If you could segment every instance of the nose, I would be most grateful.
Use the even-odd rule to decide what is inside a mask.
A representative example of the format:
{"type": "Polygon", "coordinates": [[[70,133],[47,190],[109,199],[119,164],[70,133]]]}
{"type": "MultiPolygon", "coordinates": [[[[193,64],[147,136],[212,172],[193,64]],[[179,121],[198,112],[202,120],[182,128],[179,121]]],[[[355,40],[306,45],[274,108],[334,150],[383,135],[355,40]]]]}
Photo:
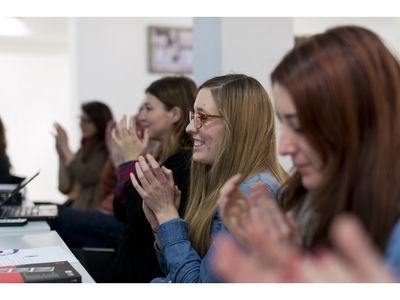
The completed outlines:
{"type": "Polygon", "coordinates": [[[280,134],[278,146],[278,150],[280,155],[293,155],[297,152],[297,148],[294,142],[292,134],[286,129],[282,128],[282,130],[280,134]]]}
{"type": "Polygon", "coordinates": [[[189,122],[189,123],[186,128],[186,132],[190,134],[193,134],[197,132],[198,130],[194,125],[194,119],[190,121],[189,122]]]}
{"type": "Polygon", "coordinates": [[[144,109],[140,111],[136,116],[136,120],[140,123],[145,122],[143,121],[147,121],[146,120],[147,115],[144,109]]]}

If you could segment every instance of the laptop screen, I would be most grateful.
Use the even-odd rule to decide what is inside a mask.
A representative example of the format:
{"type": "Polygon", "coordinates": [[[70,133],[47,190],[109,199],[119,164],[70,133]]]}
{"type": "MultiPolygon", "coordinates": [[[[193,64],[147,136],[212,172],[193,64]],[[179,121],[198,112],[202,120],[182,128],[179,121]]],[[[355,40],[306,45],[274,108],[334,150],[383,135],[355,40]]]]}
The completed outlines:
{"type": "Polygon", "coordinates": [[[31,178],[25,182],[23,181],[19,184],[18,185],[8,196],[1,204],[1,205],[5,205],[11,200],[13,196],[17,195],[26,185],[36,177],[39,175],[40,171],[39,171],[34,175],[31,178]]]}

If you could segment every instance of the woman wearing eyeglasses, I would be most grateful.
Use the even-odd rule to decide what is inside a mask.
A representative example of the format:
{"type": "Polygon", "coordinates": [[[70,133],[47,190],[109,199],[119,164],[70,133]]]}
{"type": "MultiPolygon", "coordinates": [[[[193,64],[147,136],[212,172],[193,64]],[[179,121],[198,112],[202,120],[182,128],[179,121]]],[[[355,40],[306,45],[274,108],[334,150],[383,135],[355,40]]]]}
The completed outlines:
{"type": "Polygon", "coordinates": [[[57,123],[54,124],[56,131],[55,137],[56,143],[56,148],[59,158],[59,191],[69,196],[66,204],[75,209],[86,211],[93,211],[99,208],[102,200],[99,186],[101,173],[108,156],[108,152],[105,141],[105,133],[108,121],[113,119],[112,113],[108,106],[98,101],[87,102],[81,105],[80,127],[82,132],[81,147],[76,153],[72,151],[69,145],[66,131],[57,123]]]}
{"type": "Polygon", "coordinates": [[[152,282],[219,282],[212,269],[210,262],[211,253],[218,253],[214,246],[213,242],[217,235],[225,234],[229,235],[219,217],[217,202],[220,190],[227,179],[237,173],[242,173],[241,191],[248,195],[250,186],[261,180],[275,197],[279,188],[289,176],[278,162],[276,146],[274,110],[267,93],[261,84],[253,78],[239,74],[231,74],[210,79],[200,86],[194,106],[194,111],[189,113],[190,121],[186,128],[187,132],[192,135],[194,143],[191,170],[189,198],[184,218],[179,217],[177,206],[180,196],[169,170],[160,166],[151,155],[141,156],[136,164],[137,179],[132,173],[131,177],[132,183],[144,200],[143,207],[156,239],[154,246],[164,276],[153,279],[152,282]]]}

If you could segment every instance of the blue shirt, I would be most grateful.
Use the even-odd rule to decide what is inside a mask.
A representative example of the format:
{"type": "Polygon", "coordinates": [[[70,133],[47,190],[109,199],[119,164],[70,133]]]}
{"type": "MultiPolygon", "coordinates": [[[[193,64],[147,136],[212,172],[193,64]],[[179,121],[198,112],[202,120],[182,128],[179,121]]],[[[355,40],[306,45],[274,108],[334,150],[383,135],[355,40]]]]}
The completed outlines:
{"type": "Polygon", "coordinates": [[[398,282],[400,282],[400,220],[398,220],[391,232],[387,245],[385,249],[385,261],[389,268],[393,270],[398,279],[398,282]]]}
{"type": "MultiPolygon", "coordinates": [[[[210,283],[221,282],[217,277],[217,275],[212,271],[211,260],[216,250],[213,241],[217,235],[221,234],[232,237],[229,233],[219,217],[219,209],[217,208],[215,212],[213,221],[211,227],[211,245],[205,256],[202,259],[192,247],[189,239],[187,222],[180,218],[175,218],[162,223],[158,228],[158,235],[163,251],[159,251],[155,242],[154,247],[157,254],[161,269],[166,274],[166,278],[154,278],[151,283],[210,283]]],[[[263,181],[274,199],[276,199],[280,185],[275,178],[270,173],[264,172],[253,176],[239,187],[242,192],[247,196],[250,192],[250,187],[260,180],[263,181]]]]}

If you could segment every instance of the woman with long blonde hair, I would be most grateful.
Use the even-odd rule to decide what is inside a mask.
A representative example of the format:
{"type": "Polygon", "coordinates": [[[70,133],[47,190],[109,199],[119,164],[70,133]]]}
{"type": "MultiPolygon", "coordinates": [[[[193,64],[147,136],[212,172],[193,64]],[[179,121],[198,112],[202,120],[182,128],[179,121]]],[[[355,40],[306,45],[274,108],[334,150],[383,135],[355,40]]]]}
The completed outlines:
{"type": "Polygon", "coordinates": [[[230,74],[209,79],[200,86],[194,106],[194,112],[190,112],[190,122],[186,130],[193,138],[194,142],[188,203],[184,218],[180,218],[178,212],[180,192],[176,187],[168,169],[160,168],[153,156],[140,157],[136,167],[138,181],[135,176],[131,176],[132,183],[144,200],[143,207],[156,239],[155,248],[162,269],[166,277],[156,278],[151,282],[219,282],[209,263],[210,253],[219,251],[213,248],[213,239],[219,234],[229,235],[219,217],[217,203],[219,194],[224,182],[237,173],[241,173],[241,191],[247,195],[251,186],[261,180],[275,197],[280,187],[289,177],[278,161],[276,144],[274,111],[267,92],[259,82],[253,78],[242,74],[230,74]]]}

